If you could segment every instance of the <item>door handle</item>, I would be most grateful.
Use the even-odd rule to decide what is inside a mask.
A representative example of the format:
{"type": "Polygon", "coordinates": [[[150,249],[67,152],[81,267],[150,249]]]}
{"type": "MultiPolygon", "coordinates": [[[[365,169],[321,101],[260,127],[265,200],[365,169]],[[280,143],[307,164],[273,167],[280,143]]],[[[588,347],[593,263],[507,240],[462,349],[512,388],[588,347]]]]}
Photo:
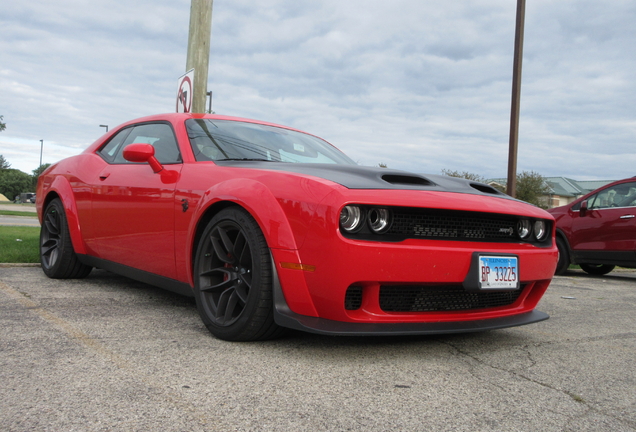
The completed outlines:
{"type": "Polygon", "coordinates": [[[110,176],[110,173],[103,173],[99,175],[100,180],[102,180],[102,181],[106,179],[110,176]]]}
{"type": "Polygon", "coordinates": [[[621,218],[619,219],[628,219],[636,217],[635,215],[624,215],[619,217],[621,218]]]}

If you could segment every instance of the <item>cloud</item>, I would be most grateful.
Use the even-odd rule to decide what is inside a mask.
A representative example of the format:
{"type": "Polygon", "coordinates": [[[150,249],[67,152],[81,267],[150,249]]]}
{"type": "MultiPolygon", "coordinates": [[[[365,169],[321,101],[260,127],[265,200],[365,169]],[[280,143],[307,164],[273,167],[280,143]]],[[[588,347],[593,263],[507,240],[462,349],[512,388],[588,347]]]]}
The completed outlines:
{"type": "MultiPolygon", "coordinates": [[[[503,177],[507,170],[507,161],[515,8],[515,2],[500,0],[425,2],[414,0],[377,1],[239,0],[214,3],[209,78],[216,113],[254,118],[290,125],[324,137],[361,163],[435,173],[444,168],[477,173],[485,177],[503,177]]],[[[177,79],[185,70],[190,1],[121,2],[62,0],[54,3],[34,0],[7,4],[0,19],[0,112],[9,126],[0,136],[0,151],[14,166],[30,172],[40,159],[9,151],[32,141],[37,148],[40,138],[51,144],[50,158],[61,157],[84,148],[103,133],[100,123],[113,126],[139,116],[174,110],[177,79]]],[[[584,0],[536,1],[527,3],[526,17],[518,168],[552,176],[563,175],[579,179],[620,178],[633,175],[636,85],[633,72],[636,68],[636,6],[630,0],[605,3],[584,0]]]]}

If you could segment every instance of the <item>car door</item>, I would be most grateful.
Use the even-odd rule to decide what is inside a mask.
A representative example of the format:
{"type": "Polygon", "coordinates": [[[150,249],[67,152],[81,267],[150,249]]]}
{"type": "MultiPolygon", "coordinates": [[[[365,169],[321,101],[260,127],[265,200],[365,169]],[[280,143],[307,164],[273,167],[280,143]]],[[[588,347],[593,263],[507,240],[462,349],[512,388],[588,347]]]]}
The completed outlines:
{"type": "Polygon", "coordinates": [[[587,210],[578,212],[578,218],[575,212],[572,222],[572,232],[569,244],[574,252],[578,252],[593,251],[601,253],[626,252],[632,257],[636,248],[636,182],[628,182],[611,186],[601,190],[587,199],[587,210]]]}
{"type": "Polygon", "coordinates": [[[145,123],[127,128],[119,133],[98,152],[107,163],[97,176],[92,192],[92,237],[91,241],[101,258],[170,278],[176,278],[174,237],[175,199],[175,185],[182,167],[179,149],[171,126],[167,123],[145,123]],[[147,143],[153,145],[156,157],[165,169],[156,174],[147,163],[130,163],[123,158],[123,149],[131,143],[147,143]]]}

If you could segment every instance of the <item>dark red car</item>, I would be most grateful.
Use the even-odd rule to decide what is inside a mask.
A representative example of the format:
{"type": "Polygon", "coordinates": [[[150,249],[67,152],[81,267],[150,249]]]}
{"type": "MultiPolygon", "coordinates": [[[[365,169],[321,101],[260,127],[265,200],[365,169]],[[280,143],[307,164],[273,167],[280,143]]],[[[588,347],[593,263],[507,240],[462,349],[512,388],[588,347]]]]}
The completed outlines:
{"type": "Polygon", "coordinates": [[[534,309],[552,280],[557,259],[553,219],[547,212],[504,195],[488,185],[445,176],[427,176],[389,169],[362,167],[320,138],[289,128],[256,121],[213,115],[166,114],[138,119],[115,128],[82,152],[47,169],[39,178],[36,204],[42,225],[40,245],[43,271],[52,278],[86,277],[94,266],[194,297],[202,320],[215,336],[229,340],[254,340],[275,337],[284,328],[339,335],[424,334],[476,331],[533,323],[549,316],[534,309]]]}
{"type": "Polygon", "coordinates": [[[556,240],[559,251],[559,258],[556,274],[564,274],[570,264],[577,264],[589,274],[602,275],[612,271],[617,265],[625,267],[636,267],[636,177],[613,182],[578,199],[571,204],[547,210],[555,217],[557,225],[557,236],[556,240]]]}

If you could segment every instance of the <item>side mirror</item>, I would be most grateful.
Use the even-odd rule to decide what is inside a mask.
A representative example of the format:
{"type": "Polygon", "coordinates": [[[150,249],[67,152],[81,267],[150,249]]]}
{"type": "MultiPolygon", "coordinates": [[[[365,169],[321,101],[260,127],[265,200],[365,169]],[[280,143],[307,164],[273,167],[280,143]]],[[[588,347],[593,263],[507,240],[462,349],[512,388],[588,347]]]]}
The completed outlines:
{"type": "Polygon", "coordinates": [[[134,143],[129,145],[124,149],[123,154],[124,159],[133,162],[141,163],[146,162],[150,165],[154,172],[157,173],[164,169],[163,167],[159,162],[154,155],[156,151],[152,145],[144,143],[134,143]]]}
{"type": "Polygon", "coordinates": [[[587,200],[585,200],[581,202],[580,209],[580,216],[583,217],[584,217],[588,209],[588,204],[587,200]]]}

